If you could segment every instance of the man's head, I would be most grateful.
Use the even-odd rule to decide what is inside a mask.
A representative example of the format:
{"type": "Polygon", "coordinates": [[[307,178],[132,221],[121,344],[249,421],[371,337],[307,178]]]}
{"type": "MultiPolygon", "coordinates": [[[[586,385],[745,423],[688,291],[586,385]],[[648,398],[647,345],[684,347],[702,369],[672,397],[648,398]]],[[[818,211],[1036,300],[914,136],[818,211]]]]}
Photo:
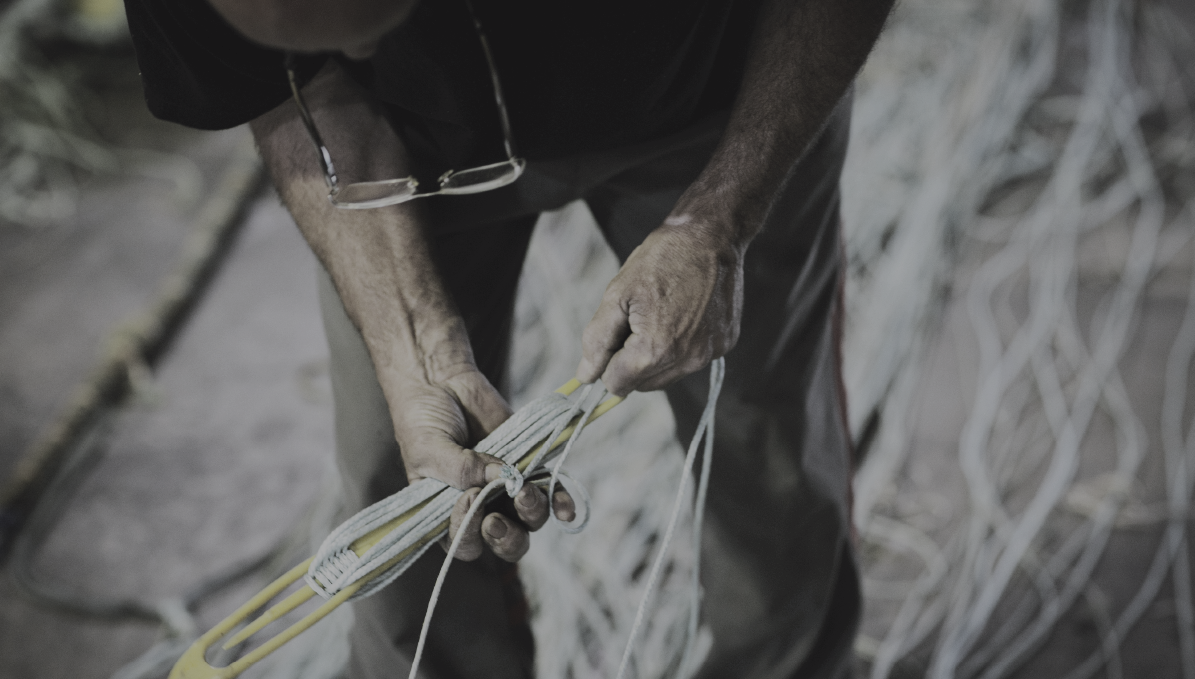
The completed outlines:
{"type": "Polygon", "coordinates": [[[379,39],[402,22],[413,8],[417,0],[340,0],[331,3],[323,0],[209,0],[217,12],[246,37],[263,45],[293,51],[341,51],[350,57],[363,58],[372,53],[379,39]]]}

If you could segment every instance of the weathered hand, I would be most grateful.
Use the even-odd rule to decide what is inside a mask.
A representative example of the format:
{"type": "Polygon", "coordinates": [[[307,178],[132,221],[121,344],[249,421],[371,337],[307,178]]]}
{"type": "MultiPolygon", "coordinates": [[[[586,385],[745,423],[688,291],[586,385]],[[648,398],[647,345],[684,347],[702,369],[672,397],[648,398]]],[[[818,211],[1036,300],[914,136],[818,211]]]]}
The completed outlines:
{"type": "MultiPolygon", "coordinates": [[[[408,385],[391,408],[398,440],[409,480],[413,482],[424,477],[436,478],[460,489],[467,489],[454,508],[450,521],[449,538],[456,535],[462,519],[483,485],[499,476],[502,462],[496,458],[467,448],[486,436],[510,416],[511,408],[488,380],[474,368],[469,367],[437,384],[408,385]]],[[[541,528],[548,519],[547,498],[544,492],[527,483],[513,501],[514,517],[497,512],[478,512],[469,525],[456,554],[457,558],[468,561],[480,557],[484,543],[499,557],[508,561],[517,561],[529,549],[529,532],[541,528]]],[[[574,510],[571,498],[562,491],[557,491],[554,504],[557,516],[564,521],[572,520],[574,510]]]]}
{"type": "Polygon", "coordinates": [[[743,249],[734,245],[721,231],[693,218],[669,218],[637,247],[608,286],[599,307],[583,334],[583,356],[575,376],[586,384],[600,377],[611,392],[618,394],[659,389],[708,365],[710,361],[727,353],[735,344],[739,334],[743,293],[743,249]]]}

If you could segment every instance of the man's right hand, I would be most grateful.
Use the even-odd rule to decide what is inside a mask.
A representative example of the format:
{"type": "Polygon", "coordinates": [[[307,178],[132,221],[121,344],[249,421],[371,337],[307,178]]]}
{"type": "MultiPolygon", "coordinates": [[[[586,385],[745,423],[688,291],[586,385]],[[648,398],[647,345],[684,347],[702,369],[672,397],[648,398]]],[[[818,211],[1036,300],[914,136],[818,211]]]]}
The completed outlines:
{"type": "MultiPolygon", "coordinates": [[[[478,488],[499,475],[500,461],[469,449],[510,416],[510,406],[476,368],[465,325],[437,271],[416,203],[365,210],[338,210],[330,204],[322,173],[294,103],[288,101],[254,121],[251,128],[280,193],[301,231],[332,278],[349,317],[362,334],[387,401],[409,479],[436,478],[466,492],[455,507],[449,533],[454,536],[478,488]]],[[[344,181],[408,176],[410,169],[402,143],[362,90],[332,61],[303,89],[313,116],[322,131],[344,181]]],[[[458,555],[462,559],[477,559],[486,543],[502,559],[515,561],[529,549],[528,532],[546,523],[548,503],[544,493],[528,484],[515,500],[512,516],[479,513],[466,529],[458,555]]],[[[567,495],[557,493],[556,516],[571,521],[573,506],[567,495]]]]}
{"type": "MultiPolygon", "coordinates": [[[[397,392],[403,395],[390,399],[391,412],[408,479],[412,482],[427,477],[434,478],[466,491],[457,502],[450,519],[449,539],[461,529],[462,520],[483,486],[500,475],[501,460],[468,448],[494,430],[511,415],[510,405],[476,368],[469,366],[434,384],[409,384],[397,392]]],[[[508,561],[518,561],[530,547],[529,532],[541,528],[548,520],[548,502],[545,492],[527,483],[512,502],[517,519],[497,512],[478,512],[469,523],[456,555],[459,559],[470,561],[480,557],[484,543],[499,557],[508,561]]],[[[553,504],[558,518],[569,522],[575,514],[571,498],[562,490],[557,490],[553,504]]]]}

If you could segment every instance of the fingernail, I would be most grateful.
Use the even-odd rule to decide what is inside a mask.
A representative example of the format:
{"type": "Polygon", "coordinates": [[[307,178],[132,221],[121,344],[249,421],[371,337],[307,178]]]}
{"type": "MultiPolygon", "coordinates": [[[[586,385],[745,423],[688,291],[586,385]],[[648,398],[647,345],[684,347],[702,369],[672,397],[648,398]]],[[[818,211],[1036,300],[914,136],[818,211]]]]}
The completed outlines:
{"type": "Polygon", "coordinates": [[[507,534],[508,528],[502,519],[495,519],[495,520],[487,523],[486,534],[495,539],[499,539],[503,537],[507,534]]]}
{"type": "Polygon", "coordinates": [[[571,498],[559,491],[555,496],[553,504],[553,509],[557,519],[567,522],[573,521],[576,516],[575,507],[572,505],[571,498]]]}
{"type": "Polygon", "coordinates": [[[486,466],[485,471],[485,479],[487,483],[491,482],[500,477],[501,473],[502,465],[491,463],[486,466]]]}
{"type": "Polygon", "coordinates": [[[527,509],[533,508],[536,504],[534,494],[533,492],[529,491],[527,492],[520,492],[515,501],[518,506],[527,509]]]}

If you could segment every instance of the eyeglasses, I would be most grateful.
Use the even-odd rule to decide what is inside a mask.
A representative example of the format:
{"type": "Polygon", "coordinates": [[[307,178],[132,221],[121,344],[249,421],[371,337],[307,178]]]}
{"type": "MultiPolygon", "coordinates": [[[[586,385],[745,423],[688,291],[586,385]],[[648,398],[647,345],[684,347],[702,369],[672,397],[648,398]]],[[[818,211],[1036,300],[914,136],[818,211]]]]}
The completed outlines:
{"type": "Polygon", "coordinates": [[[448,170],[438,180],[439,190],[418,193],[419,182],[415,177],[340,184],[329,152],[322,140],[303,98],[289,59],[287,65],[288,78],[293,97],[303,122],[317,150],[317,154],[329,191],[329,200],[335,207],[345,209],[367,209],[393,205],[424,197],[438,195],[463,195],[490,191],[512,183],[520,177],[525,168],[525,160],[516,156],[509,120],[500,83],[487,40],[471,4],[466,0],[490,73],[507,157],[505,161],[459,171],[448,170]]]}

